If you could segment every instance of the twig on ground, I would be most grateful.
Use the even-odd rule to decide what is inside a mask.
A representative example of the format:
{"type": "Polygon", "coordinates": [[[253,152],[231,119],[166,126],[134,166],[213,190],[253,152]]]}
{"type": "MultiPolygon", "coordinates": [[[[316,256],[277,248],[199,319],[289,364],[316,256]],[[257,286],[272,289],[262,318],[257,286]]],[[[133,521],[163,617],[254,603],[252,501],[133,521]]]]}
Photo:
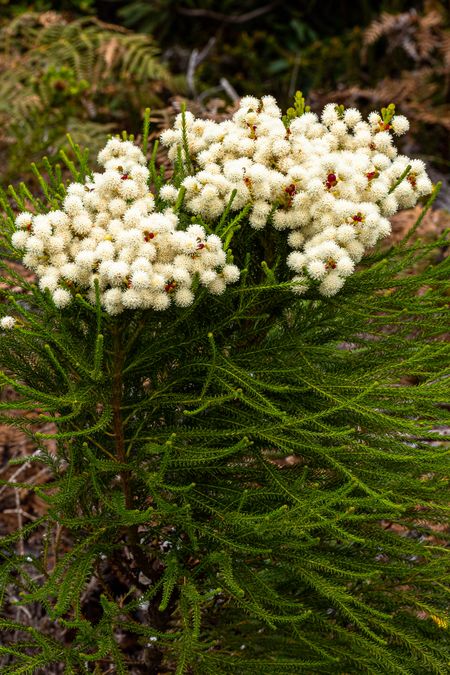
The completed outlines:
{"type": "Polygon", "coordinates": [[[192,9],[180,7],[177,8],[177,12],[183,15],[202,18],[202,17],[209,18],[227,23],[238,24],[244,23],[252,20],[269,12],[279,4],[279,0],[274,0],[274,1],[258,8],[242,14],[233,14],[229,15],[211,10],[199,8],[194,8],[192,9]]]}
{"type": "Polygon", "coordinates": [[[240,97],[234,88],[225,77],[220,79],[220,84],[223,89],[233,102],[234,103],[238,101],[239,101],[240,97]]]}
{"type": "MultiPolygon", "coordinates": [[[[18,468],[8,479],[8,483],[13,483],[23,471],[31,466],[31,462],[27,461],[18,468]]],[[[0,496],[9,486],[7,483],[0,488],[0,496]]],[[[38,449],[29,456],[34,457],[40,455],[40,450],[38,449]]]]}
{"type": "MultiPolygon", "coordinates": [[[[29,519],[33,521],[37,520],[37,516],[30,514],[22,509],[20,509],[22,517],[23,518],[24,517],[29,519]]],[[[1,512],[4,514],[17,513],[17,508],[13,509],[5,509],[1,512]]]]}
{"type": "Polygon", "coordinates": [[[195,72],[197,68],[200,64],[207,56],[217,41],[215,37],[211,37],[205,47],[200,51],[196,48],[192,50],[189,60],[188,65],[186,77],[188,86],[191,93],[195,98],[197,96],[195,82],[195,72]]]}

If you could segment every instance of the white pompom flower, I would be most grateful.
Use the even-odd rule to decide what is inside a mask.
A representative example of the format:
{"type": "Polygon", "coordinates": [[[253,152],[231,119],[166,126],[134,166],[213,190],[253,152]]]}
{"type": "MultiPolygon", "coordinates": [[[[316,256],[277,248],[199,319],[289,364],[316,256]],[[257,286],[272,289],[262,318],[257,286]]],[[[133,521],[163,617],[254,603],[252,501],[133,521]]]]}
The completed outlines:
{"type": "Polygon", "coordinates": [[[62,309],[69,305],[72,299],[71,295],[66,289],[62,288],[57,288],[52,294],[53,301],[58,308],[62,309]]]}
{"type": "Polygon", "coordinates": [[[12,330],[15,326],[17,322],[15,318],[9,315],[5,315],[7,316],[3,316],[0,320],[0,325],[1,329],[6,330],[12,330]]]}
{"type": "Polygon", "coordinates": [[[395,115],[391,122],[391,126],[395,134],[398,136],[405,134],[409,129],[409,123],[408,119],[404,116],[400,115],[395,115]]]}

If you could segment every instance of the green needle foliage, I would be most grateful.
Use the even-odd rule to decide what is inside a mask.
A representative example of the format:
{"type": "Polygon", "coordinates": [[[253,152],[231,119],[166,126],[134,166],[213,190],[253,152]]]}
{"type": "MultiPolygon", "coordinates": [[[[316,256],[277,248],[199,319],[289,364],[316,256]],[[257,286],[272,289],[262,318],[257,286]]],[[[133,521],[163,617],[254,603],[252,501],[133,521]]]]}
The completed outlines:
{"type": "MultiPolygon", "coordinates": [[[[13,218],[11,204],[3,194],[3,309],[17,318],[16,328],[0,334],[1,384],[18,392],[13,407],[24,414],[11,415],[11,403],[0,403],[0,421],[25,431],[40,451],[32,459],[51,468],[53,478],[48,484],[27,486],[47,502],[47,514],[4,538],[0,547],[0,592],[8,610],[12,588],[19,604],[48,615],[65,641],[9,618],[6,610],[0,625],[6,636],[0,648],[2,674],[15,675],[64,667],[64,673],[174,673],[178,675],[356,673],[403,675],[449,672],[450,652],[447,629],[449,552],[432,538],[434,525],[448,519],[448,452],[438,428],[447,422],[449,393],[448,296],[449,259],[437,255],[446,240],[426,244],[408,237],[388,250],[374,251],[334,298],[326,299],[313,290],[301,297],[292,294],[279,235],[273,228],[262,237],[245,224],[245,213],[206,225],[227,241],[228,255],[243,270],[240,282],[218,297],[198,288],[195,303],[186,309],[132,311],[113,317],[78,296],[68,309],[58,310],[49,295],[11,271],[13,218]],[[16,542],[41,532],[43,551],[27,556],[16,553],[16,542]],[[131,639],[146,654],[140,670],[123,645],[131,639]],[[51,538],[55,528],[63,529],[73,548],[63,550],[51,538]],[[28,412],[37,410],[54,432],[40,433],[28,412]],[[95,617],[87,611],[86,597],[91,587],[99,587],[95,617]],[[56,439],[56,455],[46,449],[47,438],[56,439]],[[403,525],[403,535],[388,529],[387,522],[403,525]]],[[[63,201],[65,189],[56,175],[42,178],[43,196],[33,207],[42,213],[63,201]]],[[[87,172],[86,156],[76,148],[78,160],[69,161],[76,180],[87,172]]],[[[154,192],[162,185],[162,175],[151,159],[154,192]]],[[[27,196],[24,186],[15,196],[20,209],[27,196]]],[[[179,216],[185,227],[192,221],[179,204],[179,216]]]]}
{"type": "Polygon", "coordinates": [[[5,25],[0,24],[0,149],[9,157],[3,172],[6,180],[24,176],[24,167],[47,151],[50,155],[66,145],[65,135],[68,129],[77,143],[99,150],[106,134],[122,126],[125,120],[138,119],[145,100],[161,106],[161,92],[171,87],[171,79],[166,67],[162,64],[158,48],[150,37],[130,32],[92,17],[82,17],[71,21],[64,15],[54,13],[42,14],[26,11],[5,25]]]}

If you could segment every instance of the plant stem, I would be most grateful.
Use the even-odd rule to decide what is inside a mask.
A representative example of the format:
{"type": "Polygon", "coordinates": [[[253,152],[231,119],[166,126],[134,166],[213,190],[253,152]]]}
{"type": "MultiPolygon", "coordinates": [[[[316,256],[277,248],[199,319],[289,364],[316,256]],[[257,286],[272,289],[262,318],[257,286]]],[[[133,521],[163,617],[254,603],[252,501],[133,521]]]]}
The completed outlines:
{"type": "MultiPolygon", "coordinates": [[[[125,360],[125,350],[122,337],[122,329],[117,325],[113,327],[112,382],[113,429],[115,441],[115,455],[118,462],[125,464],[127,460],[125,445],[124,423],[122,416],[123,386],[123,375],[125,360]]],[[[139,571],[142,571],[153,584],[159,580],[164,567],[147,556],[141,548],[138,525],[130,525],[127,529],[129,548],[139,571]]],[[[158,606],[161,598],[157,597],[149,607],[149,617],[151,624],[160,630],[164,630],[167,626],[167,622],[170,618],[171,610],[160,613],[158,606]]],[[[120,475],[126,508],[130,510],[136,508],[133,497],[131,482],[131,470],[121,468],[120,475]]],[[[161,665],[163,658],[163,653],[158,649],[154,649],[152,663],[155,668],[161,665]]]]}
{"type": "MultiPolygon", "coordinates": [[[[116,325],[113,329],[113,360],[112,397],[113,419],[113,430],[115,441],[115,452],[117,461],[124,465],[127,460],[125,448],[124,426],[122,416],[123,382],[123,370],[125,358],[125,352],[122,340],[122,332],[120,327],[116,325]]],[[[151,573],[154,572],[151,563],[143,553],[140,547],[138,529],[137,525],[130,525],[127,529],[128,537],[131,551],[136,562],[144,573],[152,579],[151,573]]],[[[119,474],[121,479],[126,508],[130,510],[135,508],[131,486],[131,473],[129,469],[121,469],[119,474]]]]}
{"type": "MultiPolygon", "coordinates": [[[[122,339],[120,327],[115,326],[113,336],[114,341],[113,350],[113,371],[112,394],[113,420],[113,429],[115,441],[116,458],[122,465],[126,460],[123,423],[121,410],[123,393],[123,381],[122,376],[124,360],[124,352],[122,344],[122,339]]],[[[133,499],[130,487],[130,474],[129,470],[121,470],[120,475],[127,509],[133,509],[133,499]]]]}

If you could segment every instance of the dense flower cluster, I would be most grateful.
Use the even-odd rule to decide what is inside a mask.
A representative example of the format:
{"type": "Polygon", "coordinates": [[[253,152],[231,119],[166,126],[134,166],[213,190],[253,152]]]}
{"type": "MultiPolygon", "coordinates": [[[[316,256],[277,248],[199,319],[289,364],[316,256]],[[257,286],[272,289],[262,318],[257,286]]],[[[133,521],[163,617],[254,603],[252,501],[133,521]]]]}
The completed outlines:
{"type": "Polygon", "coordinates": [[[126,309],[149,308],[164,310],[174,301],[177,306],[186,307],[194,301],[193,284],[195,278],[213,294],[221,294],[228,283],[233,283],[240,277],[237,266],[227,264],[221,239],[214,234],[206,235],[203,226],[192,224],[185,231],[177,230],[178,218],[171,208],[159,213],[155,211],[154,197],[148,190],[149,173],[143,153],[133,143],[112,138],[99,154],[98,160],[105,170],[101,173],[95,173],[84,182],[69,184],[62,209],[39,215],[23,212],[16,219],[17,230],[12,237],[13,245],[24,252],[23,263],[38,274],[40,289],[49,289],[56,305],[62,308],[70,303],[74,292],[85,291],[90,302],[95,303],[95,281],[98,280],[102,305],[109,314],[117,314],[126,309]]]}
{"type": "MultiPolygon", "coordinates": [[[[277,230],[288,230],[288,243],[294,249],[286,263],[295,273],[295,291],[303,293],[315,279],[319,284],[319,291],[326,296],[334,295],[353,271],[366,249],[390,233],[389,217],[399,209],[413,206],[421,196],[430,193],[432,186],[422,161],[398,155],[392,136],[404,134],[409,128],[407,118],[392,113],[386,117],[372,112],[365,122],[357,109],[344,109],[334,104],[326,105],[320,118],[309,111],[295,118],[286,127],[274,97],[268,96],[258,99],[249,96],[243,98],[232,119],[220,123],[195,118],[190,112],[178,116],[173,128],[162,133],[162,143],[169,148],[169,157],[173,160],[187,152],[196,171],[182,182],[185,189],[184,207],[210,221],[221,215],[235,194],[230,208],[234,211],[251,204],[249,222],[255,228],[262,228],[270,221],[277,230]]],[[[170,183],[161,189],[161,197],[170,204],[178,198],[179,191],[170,183]]]]}
{"type": "Polygon", "coordinates": [[[16,324],[16,319],[10,315],[6,315],[0,319],[0,328],[4,330],[10,330],[14,328],[16,324]]]}
{"type": "MultiPolygon", "coordinates": [[[[407,132],[409,122],[390,108],[381,115],[372,112],[365,122],[358,111],[331,104],[326,105],[320,118],[309,111],[286,121],[272,96],[261,98],[245,97],[231,120],[218,123],[194,118],[189,112],[178,116],[173,128],[161,134],[172,161],[181,155],[191,170],[182,183],[185,210],[213,223],[228,207],[233,211],[249,206],[249,224],[258,230],[270,223],[277,230],[286,231],[288,244],[294,249],[287,257],[287,266],[293,272],[294,290],[303,294],[314,282],[325,297],[337,293],[362,257],[365,250],[390,233],[389,217],[401,208],[411,207],[432,188],[423,163],[398,154],[392,137],[407,132]]],[[[228,264],[220,236],[207,233],[201,224],[192,224],[185,230],[179,229],[179,220],[171,205],[180,199],[180,189],[169,183],[160,188],[160,196],[167,206],[161,213],[155,209],[155,200],[148,187],[149,173],[143,153],[133,143],[115,138],[110,140],[97,158],[104,171],[69,185],[61,209],[42,214],[20,213],[11,243],[22,252],[24,264],[37,273],[41,289],[49,290],[57,307],[66,307],[77,292],[83,292],[93,304],[97,280],[104,309],[114,316],[125,309],[150,308],[164,311],[172,302],[184,308],[192,303],[197,282],[216,295],[240,277],[238,267],[228,264]]]]}

